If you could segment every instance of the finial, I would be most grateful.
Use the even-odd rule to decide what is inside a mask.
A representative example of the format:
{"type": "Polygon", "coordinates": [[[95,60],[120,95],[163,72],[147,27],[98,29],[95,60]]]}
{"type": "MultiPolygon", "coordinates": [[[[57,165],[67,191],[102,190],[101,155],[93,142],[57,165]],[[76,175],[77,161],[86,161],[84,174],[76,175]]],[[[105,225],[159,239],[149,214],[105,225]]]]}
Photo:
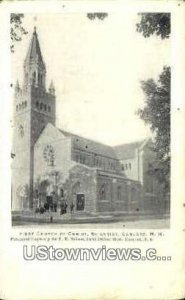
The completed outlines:
{"type": "Polygon", "coordinates": [[[21,89],[20,88],[19,81],[17,79],[14,90],[17,95],[19,93],[21,89]]]}
{"type": "Polygon", "coordinates": [[[20,89],[19,82],[17,79],[15,87],[18,91],[20,89]]]}
{"type": "Polygon", "coordinates": [[[49,92],[54,95],[55,93],[55,88],[52,80],[49,87],[49,92]]]}
{"type": "Polygon", "coordinates": [[[34,26],[34,34],[36,34],[36,26],[34,26]]]}

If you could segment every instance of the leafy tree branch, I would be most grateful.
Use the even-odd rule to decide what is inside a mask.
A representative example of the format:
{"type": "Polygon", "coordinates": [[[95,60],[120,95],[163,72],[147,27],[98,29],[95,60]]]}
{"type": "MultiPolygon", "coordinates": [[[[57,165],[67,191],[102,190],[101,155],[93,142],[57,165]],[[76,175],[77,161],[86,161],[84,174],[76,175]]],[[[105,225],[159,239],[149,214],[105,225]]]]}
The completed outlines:
{"type": "Polygon", "coordinates": [[[22,24],[23,22],[24,14],[18,14],[12,13],[10,16],[10,20],[11,26],[10,30],[11,44],[10,48],[12,53],[15,51],[15,42],[20,41],[22,40],[22,36],[27,34],[28,33],[25,29],[22,24]]]}

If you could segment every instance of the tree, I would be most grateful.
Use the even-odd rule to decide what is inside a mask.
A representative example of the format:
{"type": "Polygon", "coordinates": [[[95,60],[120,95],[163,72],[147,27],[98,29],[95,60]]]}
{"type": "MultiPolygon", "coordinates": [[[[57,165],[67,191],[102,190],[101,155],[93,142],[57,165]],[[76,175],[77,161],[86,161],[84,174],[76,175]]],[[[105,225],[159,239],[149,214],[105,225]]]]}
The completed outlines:
{"type": "Polygon", "coordinates": [[[144,38],[149,37],[154,34],[161,37],[162,39],[169,38],[171,29],[170,23],[171,18],[170,17],[170,13],[141,13],[139,14],[141,17],[140,22],[136,24],[137,31],[143,34],[144,38]]]}
{"type": "Polygon", "coordinates": [[[100,20],[104,20],[108,15],[108,13],[102,13],[104,12],[100,13],[101,12],[97,13],[99,12],[95,13],[87,13],[87,17],[91,20],[95,20],[96,18],[100,20]]]}
{"type": "Polygon", "coordinates": [[[153,149],[156,153],[156,159],[150,172],[154,174],[163,183],[166,190],[170,189],[169,188],[170,174],[170,96],[171,76],[170,67],[165,66],[162,73],[160,74],[159,78],[156,83],[153,79],[146,80],[141,82],[142,88],[146,96],[145,104],[143,109],[139,109],[137,113],[144,122],[149,125],[151,130],[154,134],[154,138],[153,149]]]}
{"type": "Polygon", "coordinates": [[[18,14],[12,13],[10,16],[11,29],[10,30],[11,44],[10,48],[12,53],[13,51],[14,53],[15,42],[20,41],[22,40],[22,36],[27,34],[28,33],[22,25],[23,20],[24,16],[24,14],[18,14]]]}
{"type": "MultiPolygon", "coordinates": [[[[154,138],[153,149],[156,153],[156,160],[153,164],[150,173],[156,176],[161,183],[163,183],[166,192],[169,192],[170,186],[170,102],[171,80],[171,72],[169,66],[165,66],[156,83],[153,79],[149,79],[141,82],[141,86],[146,96],[144,108],[138,110],[138,114],[145,123],[149,125],[151,130],[154,134],[154,138]]],[[[170,37],[170,13],[142,13],[138,15],[142,16],[141,17],[140,22],[136,24],[136,30],[141,33],[142,33],[145,38],[147,38],[154,34],[161,37],[161,39],[166,39],[170,37]]]]}

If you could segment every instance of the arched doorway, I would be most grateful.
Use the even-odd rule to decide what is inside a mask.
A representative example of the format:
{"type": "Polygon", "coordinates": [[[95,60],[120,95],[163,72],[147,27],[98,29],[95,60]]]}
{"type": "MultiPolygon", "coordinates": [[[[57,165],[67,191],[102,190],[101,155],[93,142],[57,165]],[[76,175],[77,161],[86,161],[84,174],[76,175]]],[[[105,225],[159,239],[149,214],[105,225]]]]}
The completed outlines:
{"type": "Polygon", "coordinates": [[[74,205],[75,205],[77,211],[84,211],[85,207],[85,195],[83,191],[82,190],[81,183],[79,182],[77,182],[73,185],[72,190],[72,197],[73,201],[72,199],[74,205]]]}
{"type": "Polygon", "coordinates": [[[44,206],[46,202],[47,203],[49,204],[47,205],[51,205],[53,201],[52,192],[52,187],[49,181],[50,180],[44,180],[40,182],[39,187],[39,204],[40,206],[44,206]]]}
{"type": "Polygon", "coordinates": [[[23,209],[21,210],[28,208],[29,204],[29,196],[28,185],[20,185],[17,190],[17,196],[19,204],[20,209],[23,209]]]}

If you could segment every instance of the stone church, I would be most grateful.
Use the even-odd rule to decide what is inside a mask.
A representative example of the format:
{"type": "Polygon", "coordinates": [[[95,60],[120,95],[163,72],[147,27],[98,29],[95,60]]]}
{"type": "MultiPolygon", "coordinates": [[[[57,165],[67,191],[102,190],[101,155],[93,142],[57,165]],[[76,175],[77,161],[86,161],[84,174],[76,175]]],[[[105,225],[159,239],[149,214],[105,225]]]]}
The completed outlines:
{"type": "Polygon", "coordinates": [[[12,154],[12,211],[19,211],[34,210],[38,207],[43,207],[45,203],[51,204],[55,202],[59,205],[65,199],[68,205],[74,203],[74,210],[88,213],[109,212],[129,212],[156,209],[160,206],[159,199],[160,188],[155,179],[147,173],[148,169],[154,156],[149,147],[150,139],[130,144],[113,147],[67,132],[55,126],[56,104],[55,89],[53,83],[46,90],[46,67],[42,56],[37,33],[35,27],[24,63],[24,80],[22,88],[17,81],[15,88],[14,111],[14,128],[12,154]]]}

